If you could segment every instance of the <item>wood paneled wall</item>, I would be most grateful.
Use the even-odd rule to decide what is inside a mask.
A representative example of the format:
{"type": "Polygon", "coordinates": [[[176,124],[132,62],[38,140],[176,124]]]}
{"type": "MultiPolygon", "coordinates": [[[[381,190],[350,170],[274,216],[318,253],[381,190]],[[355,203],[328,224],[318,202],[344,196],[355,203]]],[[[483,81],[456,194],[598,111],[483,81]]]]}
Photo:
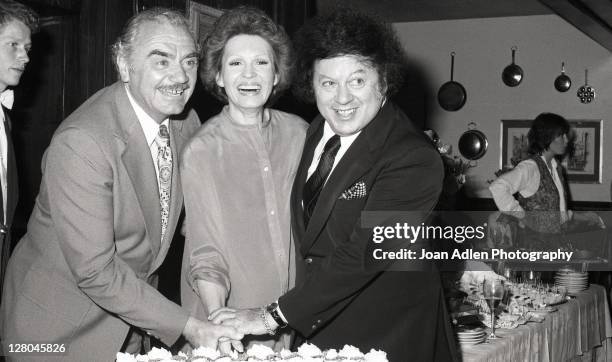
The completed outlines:
{"type": "MultiPolygon", "coordinates": [[[[282,24],[290,35],[294,33],[304,22],[308,18],[314,15],[316,11],[316,0],[196,0],[198,3],[220,9],[227,9],[241,5],[251,5],[260,8],[273,18],[277,23],[282,24]]],[[[189,0],[133,0],[137,2],[140,9],[156,6],[168,7],[178,9],[186,9],[189,0]]]]}
{"type": "Polygon", "coordinates": [[[35,1],[22,1],[37,11],[41,17],[40,31],[33,36],[33,46],[30,56],[30,61],[19,85],[16,89],[16,100],[14,109],[11,113],[20,180],[20,199],[14,225],[17,235],[23,232],[38,193],[41,177],[40,165],[44,153],[57,126],[74,110],[94,92],[115,80],[115,73],[109,54],[109,47],[119,33],[124,23],[133,13],[132,2],[123,0],[37,0],[35,1]]]}
{"type": "Polygon", "coordinates": [[[125,23],[134,14],[134,6],[132,1],[118,0],[83,0],[81,4],[79,20],[78,53],[80,60],[79,76],[81,85],[81,102],[101,88],[112,83],[117,80],[115,69],[110,54],[110,47],[120,33],[125,23]]]}

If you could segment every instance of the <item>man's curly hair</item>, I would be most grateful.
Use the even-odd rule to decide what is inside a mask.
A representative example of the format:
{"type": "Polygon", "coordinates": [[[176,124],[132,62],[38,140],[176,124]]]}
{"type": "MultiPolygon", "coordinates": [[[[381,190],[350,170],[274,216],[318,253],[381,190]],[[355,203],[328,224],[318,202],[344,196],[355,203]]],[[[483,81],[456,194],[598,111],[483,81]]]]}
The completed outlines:
{"type": "Polygon", "coordinates": [[[389,97],[397,92],[402,83],[406,66],[405,54],[394,31],[390,25],[372,17],[347,8],[338,8],[329,14],[317,16],[305,24],[297,33],[294,40],[294,46],[296,50],[296,70],[293,91],[296,96],[306,102],[314,103],[313,78],[313,72],[315,61],[348,55],[361,58],[378,72],[382,94],[389,97]]]}
{"type": "Polygon", "coordinates": [[[263,38],[272,48],[274,70],[278,77],[278,83],[274,88],[267,103],[270,104],[283,91],[289,87],[293,68],[293,54],[289,38],[283,27],[277,24],[263,11],[257,8],[249,6],[239,6],[225,12],[214,24],[211,32],[203,43],[203,57],[200,69],[200,77],[206,89],[213,95],[224,103],[228,102],[225,90],[216,84],[216,75],[221,72],[223,55],[226,44],[233,37],[239,35],[254,35],[263,38]]]}

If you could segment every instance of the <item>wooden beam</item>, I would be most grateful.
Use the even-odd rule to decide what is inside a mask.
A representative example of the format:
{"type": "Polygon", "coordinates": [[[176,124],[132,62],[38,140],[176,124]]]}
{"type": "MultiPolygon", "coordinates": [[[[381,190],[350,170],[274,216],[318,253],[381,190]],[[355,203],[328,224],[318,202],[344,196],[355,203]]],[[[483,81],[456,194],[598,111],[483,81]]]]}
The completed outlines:
{"type": "Polygon", "coordinates": [[[612,52],[612,25],[607,21],[612,21],[612,2],[607,0],[574,1],[572,0],[538,0],[542,3],[546,5],[561,17],[605,48],[612,52]]]}
{"type": "Polygon", "coordinates": [[[389,22],[403,22],[449,20],[460,19],[521,16],[552,14],[551,10],[535,0],[412,0],[317,0],[318,9],[322,14],[331,11],[337,4],[357,9],[363,12],[377,15],[389,22]]]}

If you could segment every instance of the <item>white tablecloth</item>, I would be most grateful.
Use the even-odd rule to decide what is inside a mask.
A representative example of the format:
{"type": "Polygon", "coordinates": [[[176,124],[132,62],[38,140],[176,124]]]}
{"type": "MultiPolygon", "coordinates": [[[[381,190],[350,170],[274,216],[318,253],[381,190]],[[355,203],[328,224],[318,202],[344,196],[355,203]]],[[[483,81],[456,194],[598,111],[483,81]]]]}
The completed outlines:
{"type": "Polygon", "coordinates": [[[473,361],[505,361],[509,362],[522,361],[554,362],[565,361],[612,361],[612,327],[606,292],[602,286],[596,285],[591,285],[588,290],[580,293],[573,299],[563,304],[557,306],[558,311],[548,314],[543,323],[535,323],[531,322],[512,330],[502,329],[496,330],[496,334],[502,338],[486,343],[470,346],[461,347],[461,352],[464,362],[473,361]]]}

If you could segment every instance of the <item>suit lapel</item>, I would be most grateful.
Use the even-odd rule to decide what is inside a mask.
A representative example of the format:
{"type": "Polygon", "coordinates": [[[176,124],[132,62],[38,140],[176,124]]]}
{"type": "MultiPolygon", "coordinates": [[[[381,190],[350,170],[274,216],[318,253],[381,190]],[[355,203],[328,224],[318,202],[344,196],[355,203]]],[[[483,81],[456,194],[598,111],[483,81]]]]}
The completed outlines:
{"type": "Polygon", "coordinates": [[[308,226],[306,230],[302,251],[307,251],[315,241],[325,225],[336,202],[344,190],[348,188],[372,167],[373,160],[367,140],[361,133],[350,147],[336,166],[329,177],[319,197],[308,226]]]}
{"type": "Polygon", "coordinates": [[[302,200],[303,190],[310,165],[312,161],[315,149],[322,136],[324,120],[320,117],[314,120],[308,130],[306,137],[305,144],[301,159],[295,178],[292,193],[292,201],[291,201],[294,229],[296,232],[296,237],[299,242],[303,242],[304,238],[305,229],[303,213],[302,200]]]}
{"type": "Polygon", "coordinates": [[[349,188],[361,177],[371,169],[376,159],[376,150],[382,146],[387,138],[391,129],[396,110],[388,101],[375,118],[363,129],[361,133],[354,141],[330,175],[320,195],[301,244],[302,251],[304,256],[315,242],[325,225],[335,204],[343,191],[349,188]]]}
{"type": "Polygon", "coordinates": [[[155,169],[144,134],[122,84],[118,83],[115,93],[115,100],[118,110],[117,117],[123,132],[120,136],[125,143],[125,149],[122,155],[122,160],[129,176],[136,194],[144,219],[149,242],[154,255],[159,254],[161,235],[161,220],[159,194],[155,169]]]}
{"type": "Polygon", "coordinates": [[[3,107],[5,118],[5,130],[7,142],[7,196],[6,225],[11,226],[18,199],[18,181],[16,161],[11,132],[11,123],[7,108],[3,107]]]}

